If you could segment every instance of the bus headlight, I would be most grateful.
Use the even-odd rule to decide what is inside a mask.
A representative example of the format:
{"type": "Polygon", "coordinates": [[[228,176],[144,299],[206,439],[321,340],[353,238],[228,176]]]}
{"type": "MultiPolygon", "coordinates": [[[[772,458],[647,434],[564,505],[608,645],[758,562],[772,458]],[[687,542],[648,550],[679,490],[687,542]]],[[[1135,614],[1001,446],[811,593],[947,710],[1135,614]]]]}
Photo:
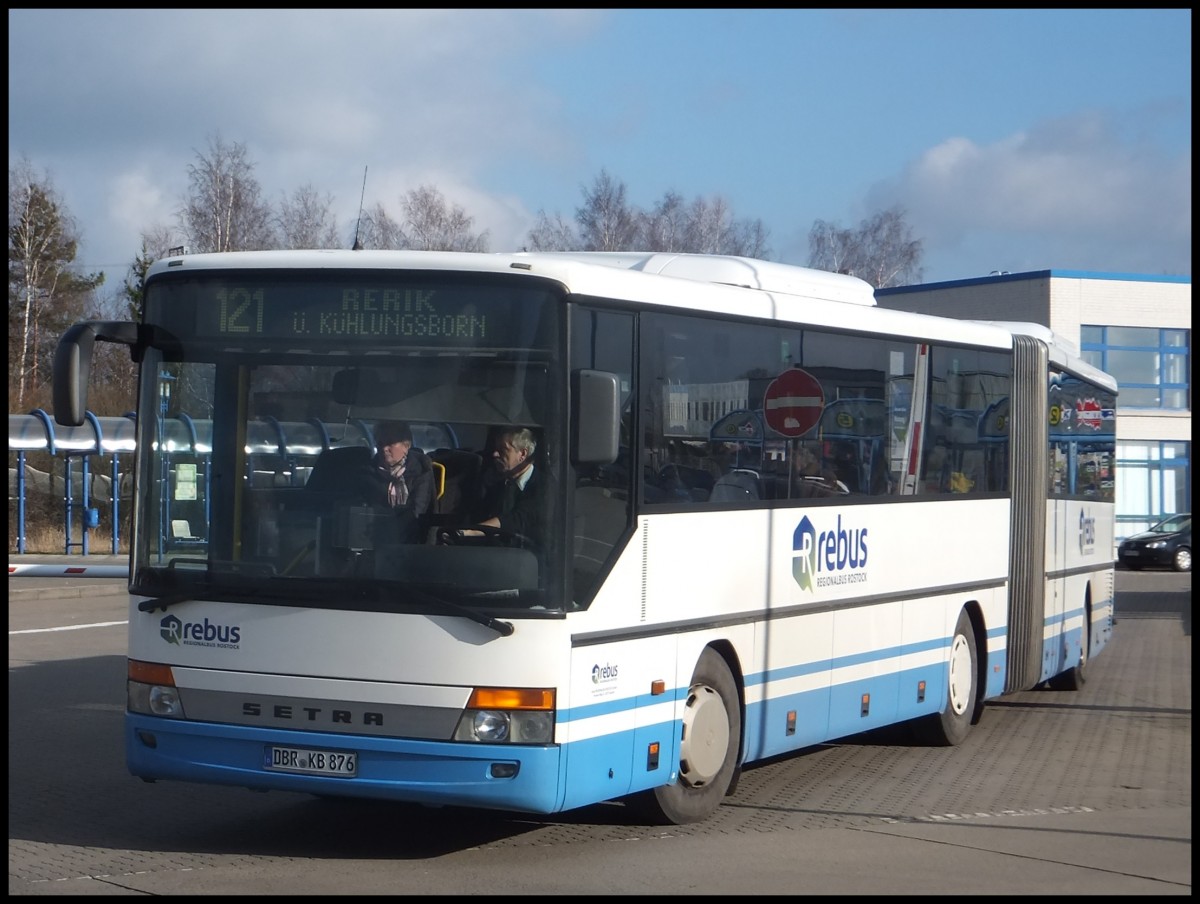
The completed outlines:
{"type": "Polygon", "coordinates": [[[184,719],[185,714],[170,666],[128,660],[127,707],[130,712],[167,718],[184,719]]]}
{"type": "Polygon", "coordinates": [[[473,734],[475,738],[483,742],[503,742],[509,737],[509,717],[507,713],[494,711],[481,711],[475,713],[473,721],[473,734]]]}
{"type": "Polygon", "coordinates": [[[478,688],[473,691],[454,733],[453,740],[481,743],[548,744],[553,742],[555,692],[551,689],[512,689],[478,688]]]}
{"type": "Polygon", "coordinates": [[[516,734],[515,741],[522,743],[549,743],[553,741],[554,720],[551,713],[533,712],[518,713],[514,728],[516,734]]]}
{"type": "Polygon", "coordinates": [[[170,718],[184,718],[183,708],[176,687],[143,684],[131,681],[127,683],[127,704],[129,711],[141,714],[170,718]]]}

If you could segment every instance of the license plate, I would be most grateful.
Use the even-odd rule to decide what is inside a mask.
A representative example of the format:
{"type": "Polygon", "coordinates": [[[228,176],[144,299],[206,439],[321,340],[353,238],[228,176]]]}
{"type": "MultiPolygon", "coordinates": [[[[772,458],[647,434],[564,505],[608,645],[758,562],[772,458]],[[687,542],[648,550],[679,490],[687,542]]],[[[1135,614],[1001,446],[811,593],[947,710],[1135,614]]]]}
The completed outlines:
{"type": "Polygon", "coordinates": [[[1127,550],[1122,553],[1125,557],[1136,557],[1140,555],[1140,552],[1136,550],[1127,550]]]}
{"type": "Polygon", "coordinates": [[[276,746],[269,746],[265,749],[264,766],[269,770],[338,777],[354,777],[357,773],[357,756],[356,752],[321,750],[276,746]]]}

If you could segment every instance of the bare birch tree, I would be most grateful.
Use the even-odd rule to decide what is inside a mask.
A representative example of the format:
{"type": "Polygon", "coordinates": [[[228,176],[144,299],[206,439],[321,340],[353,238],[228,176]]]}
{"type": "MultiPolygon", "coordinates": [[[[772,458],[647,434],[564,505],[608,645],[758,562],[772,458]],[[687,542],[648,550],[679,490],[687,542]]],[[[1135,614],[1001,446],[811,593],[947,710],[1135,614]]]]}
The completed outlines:
{"type": "Polygon", "coordinates": [[[400,200],[403,222],[399,223],[390,216],[382,204],[377,204],[363,214],[358,230],[360,246],[364,248],[483,252],[488,250],[488,232],[476,233],[471,231],[474,221],[460,205],[449,204],[440,192],[431,186],[421,186],[406,193],[400,200]]]}
{"type": "Polygon", "coordinates": [[[733,225],[730,238],[731,242],[730,249],[727,253],[765,260],[769,260],[772,252],[768,243],[769,231],[761,219],[740,220],[733,225]]]}
{"type": "Polygon", "coordinates": [[[766,242],[768,232],[761,220],[736,220],[727,201],[719,196],[709,200],[698,197],[689,205],[677,192],[668,191],[649,213],[641,218],[642,246],[645,250],[669,252],[719,254],[766,258],[770,252],[766,242]]]}
{"type": "Polygon", "coordinates": [[[327,249],[342,247],[338,234],[336,218],[332,212],[333,200],[332,195],[320,195],[311,184],[306,184],[280,200],[276,221],[281,247],[288,249],[322,248],[327,249]]]}
{"type": "Polygon", "coordinates": [[[920,262],[922,254],[922,241],[913,238],[911,228],[905,220],[905,211],[897,206],[883,211],[864,221],[860,227],[863,237],[861,245],[864,255],[858,268],[860,276],[877,288],[915,284],[921,282],[923,271],[920,262]]]}
{"type": "Polygon", "coordinates": [[[687,243],[690,251],[706,254],[717,254],[724,247],[731,220],[726,202],[719,197],[710,202],[698,196],[691,204],[688,212],[687,243]]]}
{"type": "Polygon", "coordinates": [[[689,204],[677,191],[668,190],[648,213],[628,204],[626,186],[602,170],[591,187],[584,189],[584,202],[576,211],[577,230],[557,215],[552,219],[542,210],[528,237],[530,250],[634,251],[726,254],[764,258],[768,256],[767,231],[761,220],[735,220],[727,201],[719,197],[709,200],[699,197],[689,204]]]}
{"type": "Polygon", "coordinates": [[[809,267],[858,276],[877,288],[919,283],[924,273],[920,263],[923,251],[921,240],[913,238],[911,229],[905,219],[906,213],[901,207],[892,207],[862,221],[856,230],[843,229],[836,224],[820,220],[815,221],[809,235],[809,267]]]}
{"type": "Polygon", "coordinates": [[[249,161],[246,146],[240,143],[228,144],[218,135],[210,138],[207,153],[197,153],[197,163],[188,166],[189,192],[179,216],[192,253],[244,250],[259,250],[277,247],[271,207],[261,199],[261,186],[253,176],[254,164],[249,161]]]}
{"type": "Polygon", "coordinates": [[[639,236],[639,213],[628,204],[626,184],[613,179],[606,170],[602,170],[589,189],[584,187],[584,203],[576,211],[576,220],[583,251],[618,251],[641,250],[636,248],[639,236]]]}
{"type": "Polygon", "coordinates": [[[357,229],[358,245],[363,248],[374,249],[402,249],[406,247],[407,238],[404,234],[399,223],[390,216],[382,204],[378,203],[373,207],[363,212],[357,229]]]}
{"type": "Polygon", "coordinates": [[[460,205],[448,203],[439,190],[431,186],[425,185],[412,190],[403,197],[401,202],[405,220],[402,230],[407,239],[405,247],[417,250],[429,250],[483,252],[488,250],[487,231],[477,234],[471,232],[474,220],[460,205]]]}
{"type": "Polygon", "coordinates": [[[808,266],[814,268],[837,273],[850,273],[860,256],[857,248],[858,238],[851,230],[841,228],[838,224],[819,219],[813,223],[808,236],[809,250],[808,266]]]}
{"type": "Polygon", "coordinates": [[[542,209],[538,214],[535,225],[528,235],[526,250],[556,252],[578,250],[581,246],[581,241],[573,226],[557,213],[552,218],[542,209]]]}
{"type": "Polygon", "coordinates": [[[639,219],[639,231],[642,237],[642,247],[646,250],[666,252],[686,252],[692,250],[688,247],[690,220],[685,200],[678,192],[668,190],[650,212],[641,215],[639,219]]]}

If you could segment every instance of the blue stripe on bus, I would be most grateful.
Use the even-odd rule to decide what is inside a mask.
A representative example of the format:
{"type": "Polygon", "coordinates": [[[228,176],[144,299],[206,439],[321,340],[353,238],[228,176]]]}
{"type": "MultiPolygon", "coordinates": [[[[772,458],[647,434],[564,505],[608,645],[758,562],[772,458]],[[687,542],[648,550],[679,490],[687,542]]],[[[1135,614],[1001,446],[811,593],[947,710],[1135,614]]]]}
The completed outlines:
{"type": "MultiPolygon", "coordinates": [[[[127,764],[131,773],[147,778],[199,781],[254,788],[276,788],[320,795],[376,797],[437,805],[455,804],[549,813],[655,787],[673,780],[672,765],[678,762],[678,724],[672,720],[618,731],[560,746],[538,747],[475,744],[290,732],[251,727],[183,722],[126,714],[127,764]],[[358,752],[360,774],[352,780],[264,771],[263,750],[271,744],[358,752]],[[496,762],[519,764],[517,775],[510,779],[493,779],[487,770],[496,762]],[[659,744],[658,768],[650,768],[649,745],[659,744]],[[568,787],[563,778],[569,762],[571,779],[568,787]],[[140,739],[152,734],[154,748],[140,739]]],[[[946,663],[937,663],[776,696],[746,706],[744,759],[757,760],[939,711],[945,700],[946,663]],[[925,682],[923,697],[915,692],[920,680],[925,682]],[[871,695],[864,715],[862,695],[871,695]],[[788,734],[789,717],[796,727],[788,734]]],[[[941,638],[802,664],[794,664],[744,676],[747,688],[776,686],[779,682],[946,647],[951,639],[941,638]]],[[[601,701],[558,711],[561,724],[620,714],[685,698],[686,686],[660,694],[601,701]]],[[[1006,651],[987,652],[989,698],[1003,692],[1006,651]]],[[[1083,640],[1081,627],[1048,637],[1046,649],[1083,640]]],[[[1043,621],[1050,627],[1085,614],[1081,607],[1043,621]]],[[[1094,612],[1111,619],[1111,599],[1094,612]]],[[[1006,626],[988,631],[989,638],[1005,638],[1006,626]]]]}

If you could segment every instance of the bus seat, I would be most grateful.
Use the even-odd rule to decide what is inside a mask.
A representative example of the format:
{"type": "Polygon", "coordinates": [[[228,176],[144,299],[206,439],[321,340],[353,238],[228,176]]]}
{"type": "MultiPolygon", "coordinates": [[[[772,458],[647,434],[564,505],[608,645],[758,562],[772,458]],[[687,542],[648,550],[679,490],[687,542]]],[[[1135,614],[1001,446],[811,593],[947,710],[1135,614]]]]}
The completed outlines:
{"type": "Polygon", "coordinates": [[[716,480],[709,498],[709,502],[741,502],[757,500],[761,498],[757,474],[747,470],[736,470],[725,474],[716,480]]]}
{"type": "Polygon", "coordinates": [[[202,538],[192,534],[189,520],[183,519],[174,519],[171,521],[172,537],[173,540],[183,542],[202,542],[202,538]]]}
{"type": "Polygon", "coordinates": [[[465,514],[477,490],[480,473],[482,469],[482,457],[476,453],[459,449],[440,448],[428,453],[431,460],[442,467],[444,472],[442,492],[434,503],[434,513],[440,515],[452,515],[465,514]]]}
{"type": "Polygon", "coordinates": [[[431,465],[434,476],[434,486],[435,490],[434,495],[435,505],[437,500],[441,499],[445,491],[446,468],[444,463],[431,459],[431,465]]]}
{"type": "Polygon", "coordinates": [[[369,467],[372,456],[371,450],[363,445],[329,448],[320,453],[305,484],[305,490],[326,493],[345,493],[348,486],[348,478],[353,474],[369,467]]]}

